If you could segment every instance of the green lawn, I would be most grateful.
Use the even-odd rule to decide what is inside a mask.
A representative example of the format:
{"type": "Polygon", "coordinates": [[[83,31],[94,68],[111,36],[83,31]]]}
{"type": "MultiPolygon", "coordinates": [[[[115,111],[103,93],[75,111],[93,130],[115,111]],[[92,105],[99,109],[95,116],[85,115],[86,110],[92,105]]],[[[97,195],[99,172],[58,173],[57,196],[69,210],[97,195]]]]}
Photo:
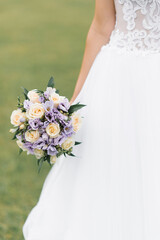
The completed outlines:
{"type": "Polygon", "coordinates": [[[49,166],[44,167],[39,175],[37,173],[37,166],[34,157],[23,154],[18,157],[18,149],[15,142],[11,141],[11,136],[8,131],[10,127],[10,117],[11,111],[15,108],[17,96],[21,94],[21,86],[31,89],[37,88],[44,89],[51,75],[55,77],[56,86],[60,91],[61,94],[71,98],[79,72],[81,64],[84,48],[86,35],[91,22],[94,11],[94,1],[88,0],[47,0],[43,1],[35,0],[30,1],[12,0],[0,2],[0,99],[0,111],[1,115],[0,122],[0,145],[1,149],[0,162],[0,240],[22,240],[22,226],[28,214],[37,201],[42,187],[43,182],[49,170],[49,166]]]}

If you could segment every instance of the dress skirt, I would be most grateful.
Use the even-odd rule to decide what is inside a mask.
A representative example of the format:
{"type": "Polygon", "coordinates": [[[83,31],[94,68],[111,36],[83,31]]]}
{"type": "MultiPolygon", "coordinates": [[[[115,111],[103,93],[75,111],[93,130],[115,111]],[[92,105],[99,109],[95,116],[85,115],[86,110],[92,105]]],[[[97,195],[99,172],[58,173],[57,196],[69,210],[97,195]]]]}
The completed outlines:
{"type": "Polygon", "coordinates": [[[66,156],[68,157],[61,156],[52,167],[44,183],[41,194],[36,206],[34,206],[24,224],[23,229],[25,240],[160,240],[160,53],[152,53],[120,51],[110,48],[108,44],[102,46],[93,63],[83,86],[79,94],[73,104],[79,102],[88,105],[79,111],[83,117],[81,129],[76,135],[76,140],[83,143],[74,147],[73,152],[77,157],[66,156]]]}

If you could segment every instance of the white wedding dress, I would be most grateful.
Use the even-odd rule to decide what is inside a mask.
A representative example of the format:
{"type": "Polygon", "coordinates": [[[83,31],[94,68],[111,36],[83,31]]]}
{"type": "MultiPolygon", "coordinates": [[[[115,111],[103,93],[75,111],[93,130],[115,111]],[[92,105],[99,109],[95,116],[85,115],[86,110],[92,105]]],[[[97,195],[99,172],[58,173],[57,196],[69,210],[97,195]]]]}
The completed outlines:
{"type": "Polygon", "coordinates": [[[79,111],[84,117],[82,126],[76,137],[77,142],[82,140],[82,144],[74,147],[74,153],[77,157],[60,157],[50,171],[45,181],[38,203],[31,211],[23,227],[24,240],[160,240],[160,0],[115,0],[117,21],[108,44],[102,46],[94,61],[84,84],[74,103],[80,102],[87,105],[79,111]]]}

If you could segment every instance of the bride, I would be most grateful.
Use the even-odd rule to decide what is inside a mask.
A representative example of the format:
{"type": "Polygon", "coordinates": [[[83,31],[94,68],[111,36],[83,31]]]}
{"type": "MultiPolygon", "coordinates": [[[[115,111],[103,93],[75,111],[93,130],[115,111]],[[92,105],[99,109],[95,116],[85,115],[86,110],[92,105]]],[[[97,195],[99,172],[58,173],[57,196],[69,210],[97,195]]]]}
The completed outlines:
{"type": "Polygon", "coordinates": [[[84,55],[80,72],[70,104],[80,102],[86,104],[86,107],[81,109],[81,115],[84,116],[82,126],[77,135],[77,140],[83,143],[74,149],[75,158],[61,156],[50,171],[44,183],[39,201],[29,214],[23,227],[24,240],[160,240],[160,234],[160,0],[96,0],[94,17],[87,35],[84,55]]]}

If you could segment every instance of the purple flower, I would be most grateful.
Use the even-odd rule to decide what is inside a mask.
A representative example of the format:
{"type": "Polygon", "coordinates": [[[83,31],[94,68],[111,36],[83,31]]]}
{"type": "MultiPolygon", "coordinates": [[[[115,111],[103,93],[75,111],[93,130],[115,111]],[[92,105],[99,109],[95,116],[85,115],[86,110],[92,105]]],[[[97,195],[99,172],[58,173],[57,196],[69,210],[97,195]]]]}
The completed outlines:
{"type": "Polygon", "coordinates": [[[30,125],[28,125],[27,128],[28,131],[31,131],[32,129],[30,125]]]}
{"type": "Polygon", "coordinates": [[[56,89],[55,88],[47,87],[46,91],[44,93],[45,98],[48,99],[49,99],[49,97],[52,93],[56,91],[56,89]]]}
{"type": "Polygon", "coordinates": [[[54,117],[55,121],[54,122],[57,120],[59,122],[63,125],[65,125],[65,123],[63,121],[68,119],[68,116],[66,116],[60,112],[60,111],[55,108],[52,110],[54,117]]]}
{"type": "Polygon", "coordinates": [[[50,141],[49,137],[45,131],[40,138],[34,143],[34,148],[43,149],[43,150],[47,150],[48,147],[50,143],[50,141]]]}
{"type": "Polygon", "coordinates": [[[68,112],[69,107],[70,109],[70,104],[67,98],[64,98],[63,102],[60,103],[58,107],[58,109],[59,109],[65,112],[68,112]]]}
{"type": "Polygon", "coordinates": [[[35,142],[34,141],[33,148],[39,149],[42,149],[45,145],[46,144],[44,139],[41,137],[35,142]]]}
{"type": "Polygon", "coordinates": [[[35,119],[31,119],[28,121],[30,126],[33,130],[36,130],[43,126],[43,122],[39,121],[41,120],[37,118],[35,119]]]}
{"type": "Polygon", "coordinates": [[[45,102],[45,98],[42,96],[40,96],[39,99],[40,102],[43,103],[45,102]]]}
{"type": "Polygon", "coordinates": [[[49,111],[51,112],[47,112],[46,111],[45,116],[48,122],[54,122],[55,120],[55,118],[53,112],[49,111]]]}
{"type": "Polygon", "coordinates": [[[43,124],[42,128],[44,129],[48,126],[49,122],[48,121],[44,121],[46,122],[43,122],[43,124]]]}
{"type": "Polygon", "coordinates": [[[49,111],[46,111],[45,116],[47,120],[47,121],[51,122],[55,122],[57,120],[55,119],[60,119],[60,120],[65,118],[67,116],[65,116],[58,111],[57,108],[53,108],[49,111]]]}
{"type": "Polygon", "coordinates": [[[39,130],[38,130],[40,134],[46,133],[45,132],[45,128],[44,130],[43,125],[40,129],[39,127],[39,130]]]}
{"type": "Polygon", "coordinates": [[[57,150],[54,145],[49,145],[47,151],[48,156],[49,155],[53,155],[52,156],[57,154],[58,151],[57,150]]]}
{"type": "Polygon", "coordinates": [[[67,121],[63,119],[59,119],[59,121],[63,127],[69,126],[71,124],[71,120],[67,121]]]}
{"type": "Polygon", "coordinates": [[[24,145],[24,146],[28,151],[30,154],[34,154],[34,144],[29,142],[25,142],[24,145]]]}
{"type": "Polygon", "coordinates": [[[32,103],[32,102],[28,100],[24,100],[23,104],[25,109],[29,109],[32,103]]]}
{"type": "Polygon", "coordinates": [[[48,134],[47,133],[43,133],[42,135],[42,139],[47,142],[48,142],[49,138],[48,134]]]}
{"type": "Polygon", "coordinates": [[[54,102],[52,101],[46,101],[43,105],[44,108],[46,112],[51,112],[52,111],[54,106],[54,102]]]}
{"type": "Polygon", "coordinates": [[[73,127],[74,126],[70,125],[65,127],[64,128],[63,132],[64,131],[65,136],[70,137],[72,136],[74,132],[73,127]]]}
{"type": "Polygon", "coordinates": [[[45,98],[48,99],[49,99],[49,94],[46,90],[44,93],[45,98]]]}
{"type": "Polygon", "coordinates": [[[55,146],[60,145],[64,142],[66,138],[65,135],[59,135],[58,137],[54,138],[53,142],[54,140],[54,144],[55,146]]]}
{"type": "Polygon", "coordinates": [[[59,117],[61,113],[56,109],[58,108],[53,108],[52,111],[54,115],[54,116],[59,117]]]}

